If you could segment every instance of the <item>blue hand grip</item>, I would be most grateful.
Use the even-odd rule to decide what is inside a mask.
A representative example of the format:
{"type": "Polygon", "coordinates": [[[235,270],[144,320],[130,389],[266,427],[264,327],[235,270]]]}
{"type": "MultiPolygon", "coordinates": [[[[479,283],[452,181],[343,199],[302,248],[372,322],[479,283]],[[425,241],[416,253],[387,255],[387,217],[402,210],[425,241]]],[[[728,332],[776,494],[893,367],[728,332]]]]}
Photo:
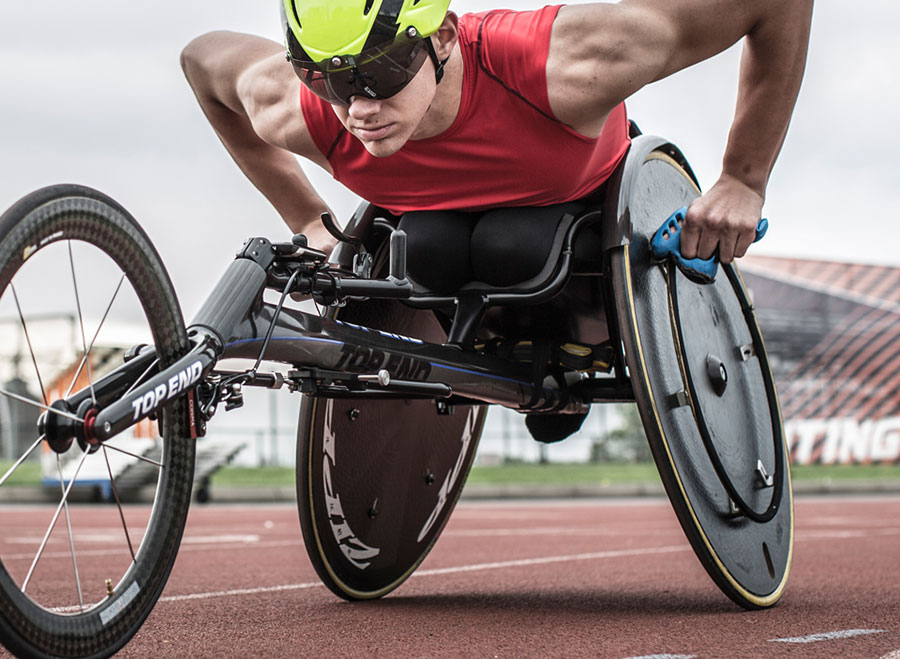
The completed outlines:
{"type": "MultiPolygon", "coordinates": [[[[662,261],[671,256],[677,265],[688,278],[698,283],[712,283],[717,273],[718,265],[718,253],[708,259],[693,258],[689,259],[683,257],[680,248],[680,232],[688,207],[682,207],[673,213],[654,234],[650,242],[651,258],[656,261],[662,261]]],[[[768,220],[764,218],[757,224],[755,241],[759,241],[766,234],[768,227],[768,220]]]]}

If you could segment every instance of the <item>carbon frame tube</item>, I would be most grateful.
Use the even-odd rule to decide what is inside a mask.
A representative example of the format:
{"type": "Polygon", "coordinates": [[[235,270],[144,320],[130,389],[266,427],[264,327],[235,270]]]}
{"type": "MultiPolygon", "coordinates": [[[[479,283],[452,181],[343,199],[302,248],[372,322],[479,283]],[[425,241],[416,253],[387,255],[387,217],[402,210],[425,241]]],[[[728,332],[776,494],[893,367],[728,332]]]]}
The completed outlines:
{"type": "MultiPolygon", "coordinates": [[[[283,307],[275,320],[274,330],[263,359],[292,365],[298,369],[321,368],[351,374],[371,374],[386,369],[395,380],[445,384],[451,388],[453,395],[517,409],[553,409],[559,412],[583,410],[584,402],[574,400],[558,406],[564,396],[558,385],[547,379],[536,397],[530,367],[489,355],[464,352],[455,347],[427,343],[422,340],[329,319],[283,307]]],[[[100,441],[105,441],[157,411],[168,402],[190,390],[224,358],[257,359],[275,314],[275,306],[261,300],[266,280],[265,268],[253,259],[239,257],[230,264],[189,327],[194,347],[188,354],[99,412],[85,431],[100,441]]],[[[95,383],[95,388],[120,390],[122,377],[110,375],[95,383]]]]}
{"type": "MultiPolygon", "coordinates": [[[[85,422],[85,435],[101,441],[107,440],[154,413],[169,401],[190,391],[215,365],[220,357],[223,343],[222,337],[233,335],[234,328],[247,318],[252,307],[259,303],[266,279],[265,269],[253,258],[240,256],[231,262],[198,313],[189,330],[193,347],[189,353],[132,390],[131,386],[143,372],[139,364],[151,361],[155,351],[144,351],[132,362],[127,363],[95,382],[93,388],[98,399],[116,400],[85,422]]],[[[73,394],[65,403],[73,411],[91,395],[87,388],[73,394]]]]}
{"type": "MultiPolygon", "coordinates": [[[[284,307],[275,322],[275,327],[263,360],[290,364],[298,368],[318,368],[353,374],[373,374],[386,369],[393,379],[448,384],[455,395],[514,408],[523,408],[532,402],[533,385],[530,365],[512,363],[508,360],[488,355],[464,352],[455,347],[427,343],[415,337],[409,337],[317,316],[284,307]]],[[[222,358],[256,359],[263,344],[265,333],[272,321],[274,305],[263,304],[253,309],[248,317],[225,342],[222,358]]],[[[536,407],[555,403],[561,396],[559,389],[553,384],[542,387],[536,407]]]]}
{"type": "MultiPolygon", "coordinates": [[[[198,334],[198,339],[189,353],[124,396],[99,412],[85,431],[100,441],[105,441],[157,411],[171,400],[190,391],[212,368],[217,360],[218,352],[217,339],[211,335],[198,334]]],[[[104,386],[102,380],[99,385],[104,386]]]]}

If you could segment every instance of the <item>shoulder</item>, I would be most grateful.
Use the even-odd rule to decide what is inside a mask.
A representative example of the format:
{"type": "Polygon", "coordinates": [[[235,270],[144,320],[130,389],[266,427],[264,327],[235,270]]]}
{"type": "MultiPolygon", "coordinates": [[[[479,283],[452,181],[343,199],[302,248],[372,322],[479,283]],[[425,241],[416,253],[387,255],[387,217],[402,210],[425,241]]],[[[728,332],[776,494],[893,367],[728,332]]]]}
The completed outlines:
{"type": "Polygon", "coordinates": [[[532,11],[497,10],[464,16],[469,21],[461,23],[463,42],[471,40],[477,65],[505,87],[539,108],[542,113],[552,116],[547,97],[546,66],[553,23],[561,6],[555,5],[532,11]]]}
{"type": "Polygon", "coordinates": [[[546,51],[540,53],[549,43],[551,29],[561,6],[553,5],[530,11],[496,10],[464,15],[461,20],[461,27],[471,40],[475,41],[484,57],[489,61],[503,61],[538,53],[546,58],[546,51]]]}
{"type": "Polygon", "coordinates": [[[560,119],[585,135],[596,136],[609,112],[643,86],[657,77],[675,43],[671,22],[666,20],[666,13],[658,11],[648,2],[624,3],[617,4],[599,3],[565,6],[559,12],[553,26],[547,63],[548,93],[552,109],[560,119]]]}

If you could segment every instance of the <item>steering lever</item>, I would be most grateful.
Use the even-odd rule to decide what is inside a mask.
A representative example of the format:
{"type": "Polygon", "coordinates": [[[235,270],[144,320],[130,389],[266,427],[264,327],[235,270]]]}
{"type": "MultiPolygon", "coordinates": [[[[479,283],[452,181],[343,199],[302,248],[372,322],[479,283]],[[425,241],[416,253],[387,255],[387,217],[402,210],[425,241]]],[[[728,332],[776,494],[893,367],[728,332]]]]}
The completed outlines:
{"type": "Polygon", "coordinates": [[[342,242],[350,244],[358,251],[362,246],[362,241],[358,238],[345,233],[338,227],[331,215],[327,212],[323,212],[320,217],[323,224],[326,229],[333,237],[342,242]]]}

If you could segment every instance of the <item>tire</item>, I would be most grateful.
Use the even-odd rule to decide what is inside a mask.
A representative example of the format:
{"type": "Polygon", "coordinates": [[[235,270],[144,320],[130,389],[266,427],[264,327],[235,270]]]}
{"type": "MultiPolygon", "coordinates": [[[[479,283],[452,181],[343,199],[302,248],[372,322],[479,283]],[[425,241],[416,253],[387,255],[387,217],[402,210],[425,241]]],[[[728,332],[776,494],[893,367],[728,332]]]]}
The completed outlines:
{"type": "MultiPolygon", "coordinates": [[[[137,430],[123,433],[92,452],[82,450],[76,440],[62,454],[50,449],[46,440],[40,442],[33,422],[17,433],[16,446],[42,448],[42,460],[56,470],[56,484],[44,474],[45,491],[56,496],[51,503],[22,509],[4,505],[0,517],[4,532],[0,547],[0,641],[16,655],[31,657],[110,656],[135,634],[158,599],[175,560],[191,496],[195,446],[189,435],[185,398],[171,403],[145,431],[158,426],[160,439],[141,439],[137,430]],[[155,481],[150,504],[81,506],[76,502],[99,492],[106,500],[147,499],[125,489],[125,474],[137,468],[150,470],[149,482],[155,481]],[[83,462],[80,473],[91,486],[73,485],[64,491],[59,482],[75,478],[66,465],[83,462]],[[118,444],[159,464],[133,459],[110,447],[118,444]],[[110,477],[114,468],[123,475],[115,481],[110,477]],[[45,534],[48,543],[42,552],[40,542],[45,534]]],[[[161,369],[187,352],[188,344],[182,314],[166,270],[145,233],[122,207],[101,193],[81,186],[63,185],[40,189],[17,202],[0,219],[0,306],[4,338],[15,337],[26,356],[17,360],[18,373],[35,400],[64,398],[67,382],[76,390],[122,362],[121,352],[111,348],[117,318],[136,330],[118,348],[129,348],[140,331],[155,346],[161,369]],[[77,368],[87,346],[91,355],[84,368],[77,368]],[[64,306],[75,310],[67,317],[58,314],[64,306]]],[[[13,488],[17,472],[29,470],[29,459],[8,472],[4,464],[0,497],[13,488]]],[[[1,394],[4,410],[18,404],[17,415],[35,407],[1,394]]],[[[25,457],[27,447],[16,452],[25,457]]]]}
{"type": "Polygon", "coordinates": [[[626,211],[633,227],[630,244],[611,250],[613,286],[616,293],[619,327],[639,411],[665,489],[688,540],[710,577],[728,597],[747,610],[773,606],[782,596],[789,575],[793,546],[793,512],[790,473],[781,414],[764,344],[739,273],[734,265],[721,265],[714,284],[693,284],[672,264],[662,265],[649,261],[649,238],[670,214],[700,194],[686,167],[665,151],[650,151],[635,174],[626,211]]]}
{"type": "MultiPolygon", "coordinates": [[[[438,538],[454,508],[473,461],[486,414],[484,406],[458,406],[451,415],[439,415],[433,400],[373,400],[317,399],[305,395],[301,408],[298,429],[297,480],[298,508],[305,547],[317,574],[332,592],[348,601],[379,598],[400,586],[422,562],[438,538]]],[[[432,312],[413,310],[398,303],[372,301],[349,306],[341,312],[341,320],[437,342],[446,338],[432,312]]]]}

